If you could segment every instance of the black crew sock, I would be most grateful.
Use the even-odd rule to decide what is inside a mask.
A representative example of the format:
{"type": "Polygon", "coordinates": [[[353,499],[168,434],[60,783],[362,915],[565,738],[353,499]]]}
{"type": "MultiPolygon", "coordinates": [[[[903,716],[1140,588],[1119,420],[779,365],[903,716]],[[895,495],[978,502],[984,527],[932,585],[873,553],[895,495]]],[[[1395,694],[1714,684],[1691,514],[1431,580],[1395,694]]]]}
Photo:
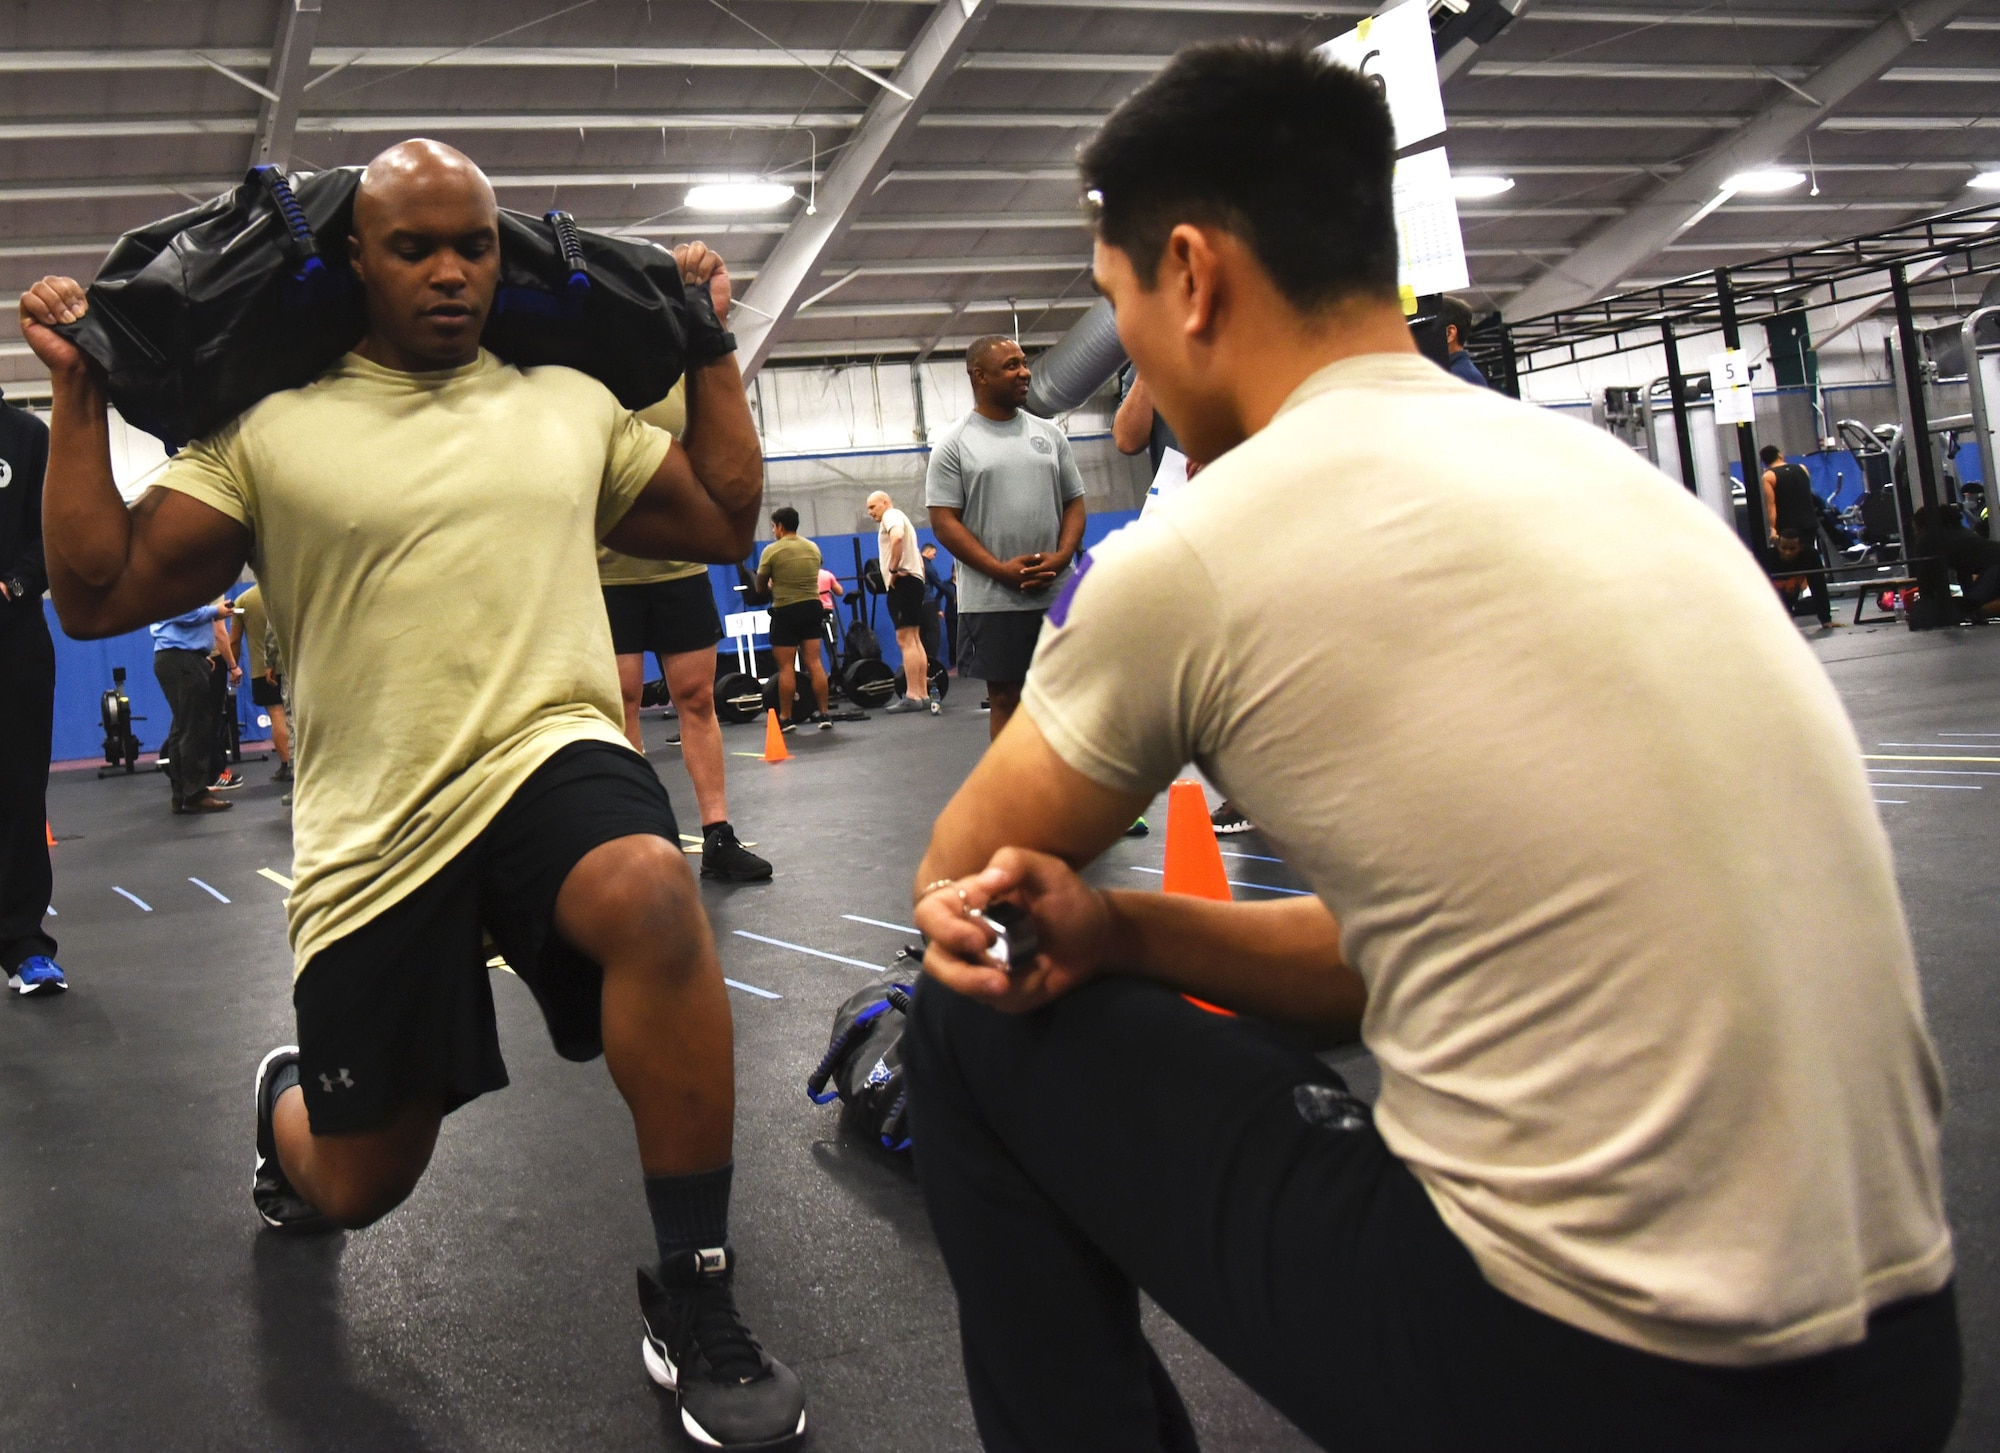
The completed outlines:
{"type": "Polygon", "coordinates": [[[298,1060],[294,1059],[274,1070],[267,1084],[267,1101],[273,1112],[279,1098],[286,1090],[301,1083],[301,1072],[298,1060]]]}
{"type": "Polygon", "coordinates": [[[728,820],[724,819],[711,823],[703,823],[702,832],[704,840],[720,837],[727,838],[734,838],[733,830],[728,820]]]}
{"type": "Polygon", "coordinates": [[[683,1175],[645,1176],[645,1191],[662,1263],[693,1251],[722,1247],[727,1243],[729,1203],[733,1168],[733,1161],[715,1169],[683,1175]]]}

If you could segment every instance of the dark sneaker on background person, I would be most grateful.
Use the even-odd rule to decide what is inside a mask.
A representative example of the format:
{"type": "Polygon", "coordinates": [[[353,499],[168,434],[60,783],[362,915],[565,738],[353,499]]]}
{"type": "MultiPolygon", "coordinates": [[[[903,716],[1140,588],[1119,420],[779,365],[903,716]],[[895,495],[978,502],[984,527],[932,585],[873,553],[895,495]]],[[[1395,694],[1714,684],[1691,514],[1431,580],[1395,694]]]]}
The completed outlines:
{"type": "Polygon", "coordinates": [[[260,1062],[255,1081],[256,1122],[253,1202],[266,1225],[277,1231],[295,1234],[325,1233],[340,1228],[300,1196],[286,1178],[277,1154],[273,1118],[277,1098],[300,1081],[298,1046],[284,1045],[273,1050],[260,1062]]]}
{"type": "Polygon", "coordinates": [[[703,835],[701,878],[731,882],[766,882],[773,876],[772,864],[746,849],[739,839],[727,821],[704,826],[703,835]]]}
{"type": "Polygon", "coordinates": [[[273,774],[271,781],[281,783],[287,783],[294,780],[294,772],[291,762],[282,762],[273,774]]]}
{"type": "Polygon", "coordinates": [[[67,990],[68,985],[63,972],[53,959],[45,955],[33,955],[24,960],[8,978],[6,986],[22,996],[56,994],[67,990]]]}
{"type": "Polygon", "coordinates": [[[225,768],[211,784],[208,790],[212,792],[234,790],[244,785],[244,778],[231,769],[225,768]]]}
{"type": "Polygon", "coordinates": [[[689,1252],[662,1262],[657,1273],[643,1266],[637,1270],[638,1292],[646,1333],[641,1346],[646,1369],[656,1384],[677,1394],[683,1427],[691,1438],[707,1447],[750,1450],[791,1448],[804,1436],[806,1421],[804,1393],[798,1377],[787,1367],[769,1356],[743,1323],[733,1300],[734,1250],[726,1246],[689,1252]]]}
{"type": "Polygon", "coordinates": [[[1253,830],[1253,824],[1226,799],[1211,814],[1212,829],[1219,835],[1229,835],[1245,833],[1253,830]]]}

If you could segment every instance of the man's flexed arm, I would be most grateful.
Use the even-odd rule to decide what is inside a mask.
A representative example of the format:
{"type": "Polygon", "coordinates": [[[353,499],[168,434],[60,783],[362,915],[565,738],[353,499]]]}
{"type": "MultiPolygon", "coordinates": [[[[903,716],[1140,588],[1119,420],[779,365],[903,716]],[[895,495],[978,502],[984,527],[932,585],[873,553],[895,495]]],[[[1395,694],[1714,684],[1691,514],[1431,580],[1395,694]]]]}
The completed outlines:
{"type": "Polygon", "coordinates": [[[49,276],[22,295],[19,306],[21,333],[52,376],[53,402],[43,504],[43,536],[51,593],[64,631],[78,639],[104,638],[183,613],[219,595],[238,577],[250,549],[249,531],[223,513],[178,492],[152,489],[128,510],[117,490],[111,467],[105,395],[92,365],[52,327],[82,318],[88,308],[82,288],[72,279],[49,276]]]}
{"type": "MultiPolygon", "coordinates": [[[[763,455],[734,354],[727,354],[689,368],[686,376],[687,420],[683,436],[630,511],[604,539],[612,549],[641,558],[729,563],[743,559],[754,539],[763,486],[763,455]]],[[[674,249],[685,282],[708,285],[719,321],[727,324],[732,288],[723,259],[698,241],[674,249]]]]}

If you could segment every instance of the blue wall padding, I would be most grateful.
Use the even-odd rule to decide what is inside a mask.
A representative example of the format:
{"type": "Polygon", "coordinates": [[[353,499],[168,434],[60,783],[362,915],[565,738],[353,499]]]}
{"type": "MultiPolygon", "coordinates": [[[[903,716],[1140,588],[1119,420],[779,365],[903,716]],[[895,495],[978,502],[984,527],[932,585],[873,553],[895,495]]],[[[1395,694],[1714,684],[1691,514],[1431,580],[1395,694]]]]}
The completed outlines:
{"type": "MultiPolygon", "coordinates": [[[[105,640],[75,641],[62,632],[50,601],[43,602],[56,648],[56,684],[53,759],[59,761],[103,757],[103,737],[98,700],[111,687],[113,666],[126,668],[125,690],[136,718],[133,729],[146,752],[157,752],[167,733],[172,715],[153,675],[151,632],[143,629],[105,640]]],[[[853,541],[861,544],[864,562],[875,556],[876,536],[870,534],[815,536],[829,569],[853,592],[853,541]]],[[[733,567],[710,568],[710,581],[719,611],[726,615],[742,608],[733,567]]],[[[268,740],[269,727],[257,724],[262,711],[251,704],[248,689],[238,691],[238,708],[244,741],[268,740]]],[[[890,666],[900,668],[901,658],[883,601],[876,596],[875,631],[890,666]]],[[[1135,510],[1090,516],[1084,538],[1089,545],[1137,517],[1135,510]]],[[[950,557],[940,552],[943,574],[952,574],[950,557]]],[[[935,542],[930,530],[919,530],[922,540],[935,542]]],[[[849,616],[841,601],[843,631],[849,616]]],[[[718,650],[733,655],[727,640],[718,650]]]]}

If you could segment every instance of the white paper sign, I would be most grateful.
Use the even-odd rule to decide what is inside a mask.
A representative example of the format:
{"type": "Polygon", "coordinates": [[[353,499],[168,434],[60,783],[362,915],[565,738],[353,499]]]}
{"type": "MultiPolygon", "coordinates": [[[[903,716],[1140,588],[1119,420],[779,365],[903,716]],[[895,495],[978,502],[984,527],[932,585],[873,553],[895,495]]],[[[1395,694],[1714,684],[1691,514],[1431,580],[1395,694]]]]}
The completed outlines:
{"type": "Polygon", "coordinates": [[[1442,146],[1397,161],[1393,182],[1393,205],[1398,234],[1399,282],[1420,296],[1457,290],[1469,286],[1469,273],[1447,155],[1442,146]]]}
{"type": "Polygon", "coordinates": [[[725,619],[725,633],[731,637],[746,637],[769,634],[770,626],[770,613],[764,610],[729,613],[725,619]]]}
{"type": "Polygon", "coordinates": [[[1142,505],[1140,517],[1144,517],[1185,485],[1188,480],[1188,460],[1186,455],[1177,449],[1169,448],[1164,450],[1159,468],[1142,505]]]}
{"type": "Polygon", "coordinates": [[[1404,3],[1361,22],[1356,28],[1323,44],[1317,53],[1380,81],[1389,104],[1398,147],[1407,147],[1446,130],[1446,122],[1436,66],[1427,0],[1408,0],[1404,3]]]}
{"type": "Polygon", "coordinates": [[[1750,361],[1741,349],[1732,349],[1709,356],[1709,369],[1714,399],[1715,418],[1718,425],[1755,423],[1754,395],[1752,391],[1750,361]]]}

